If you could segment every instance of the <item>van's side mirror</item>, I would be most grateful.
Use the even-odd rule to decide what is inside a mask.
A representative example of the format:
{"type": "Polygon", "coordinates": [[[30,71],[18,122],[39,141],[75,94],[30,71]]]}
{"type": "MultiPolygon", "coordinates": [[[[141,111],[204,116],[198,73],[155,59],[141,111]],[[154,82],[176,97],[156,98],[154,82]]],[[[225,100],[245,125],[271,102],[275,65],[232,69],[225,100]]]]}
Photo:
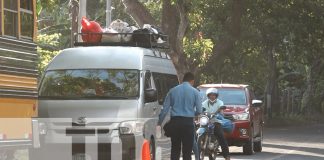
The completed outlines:
{"type": "Polygon", "coordinates": [[[252,107],[261,107],[263,102],[260,100],[252,100],[252,107]]]}
{"type": "Polygon", "coordinates": [[[150,88],[148,89],[146,89],[145,92],[145,103],[153,102],[157,101],[157,93],[156,89],[150,88]]]}

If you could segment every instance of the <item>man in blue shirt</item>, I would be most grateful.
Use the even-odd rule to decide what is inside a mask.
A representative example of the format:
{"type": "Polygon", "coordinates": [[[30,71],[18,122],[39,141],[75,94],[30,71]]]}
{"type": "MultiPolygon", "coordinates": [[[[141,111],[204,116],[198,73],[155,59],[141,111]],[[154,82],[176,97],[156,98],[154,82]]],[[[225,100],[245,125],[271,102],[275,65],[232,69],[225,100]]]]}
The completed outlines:
{"type": "Polygon", "coordinates": [[[158,127],[160,127],[165,117],[171,108],[171,122],[172,126],[171,143],[172,143],[171,150],[171,160],[179,160],[181,148],[182,148],[183,160],[191,160],[191,153],[193,145],[194,135],[194,117],[202,112],[201,102],[201,98],[198,91],[192,87],[194,83],[194,75],[191,73],[186,73],[183,79],[183,83],[171,89],[168,93],[166,97],[164,102],[163,107],[159,116],[158,127]]]}

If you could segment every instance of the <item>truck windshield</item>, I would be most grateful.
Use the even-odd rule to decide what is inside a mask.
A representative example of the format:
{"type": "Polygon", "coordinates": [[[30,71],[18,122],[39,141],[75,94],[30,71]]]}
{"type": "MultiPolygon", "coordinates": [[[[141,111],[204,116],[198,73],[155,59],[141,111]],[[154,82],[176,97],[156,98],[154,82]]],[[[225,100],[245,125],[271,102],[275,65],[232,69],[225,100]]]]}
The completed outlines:
{"type": "MultiPolygon", "coordinates": [[[[222,100],[224,103],[224,105],[245,105],[247,104],[246,99],[245,91],[243,89],[221,88],[217,88],[219,92],[219,96],[218,99],[222,100]]],[[[206,94],[206,90],[209,88],[201,88],[200,91],[201,95],[204,101],[205,100],[207,99],[206,94]]]]}
{"type": "Polygon", "coordinates": [[[139,97],[139,70],[118,70],[96,69],[79,69],[77,70],[55,70],[46,72],[39,89],[39,98],[52,99],[132,99],[139,97]]]}

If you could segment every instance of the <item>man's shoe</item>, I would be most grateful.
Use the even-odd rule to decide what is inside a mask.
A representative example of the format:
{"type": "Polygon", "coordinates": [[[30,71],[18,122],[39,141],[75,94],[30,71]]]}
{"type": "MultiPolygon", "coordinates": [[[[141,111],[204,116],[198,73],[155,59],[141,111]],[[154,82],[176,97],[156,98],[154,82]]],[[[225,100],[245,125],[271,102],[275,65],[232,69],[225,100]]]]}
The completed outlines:
{"type": "Polygon", "coordinates": [[[230,160],[230,157],[229,156],[224,159],[226,160],[230,160]]]}

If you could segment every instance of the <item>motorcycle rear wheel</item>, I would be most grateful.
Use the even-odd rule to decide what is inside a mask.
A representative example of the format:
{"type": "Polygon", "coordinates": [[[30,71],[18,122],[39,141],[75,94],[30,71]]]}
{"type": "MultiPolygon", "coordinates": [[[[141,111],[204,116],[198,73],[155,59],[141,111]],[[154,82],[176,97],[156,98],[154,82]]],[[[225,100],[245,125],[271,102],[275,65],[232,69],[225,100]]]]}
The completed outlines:
{"type": "Polygon", "coordinates": [[[217,151],[215,154],[215,152],[211,154],[209,154],[209,160],[216,160],[217,155],[217,151]]]}

